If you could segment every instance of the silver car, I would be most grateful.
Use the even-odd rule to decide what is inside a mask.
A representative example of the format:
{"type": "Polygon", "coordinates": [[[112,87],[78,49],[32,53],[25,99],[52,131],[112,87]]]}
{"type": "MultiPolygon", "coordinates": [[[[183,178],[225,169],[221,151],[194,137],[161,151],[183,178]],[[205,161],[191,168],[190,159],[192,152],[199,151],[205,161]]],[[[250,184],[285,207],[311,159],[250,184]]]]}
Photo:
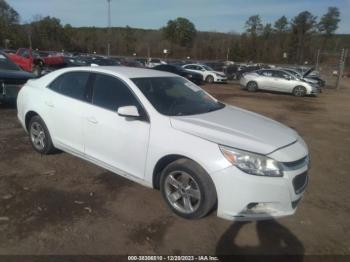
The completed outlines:
{"type": "Polygon", "coordinates": [[[296,96],[302,97],[308,95],[317,95],[318,91],[317,87],[307,82],[301,80],[296,77],[292,74],[288,72],[282,70],[268,69],[263,69],[248,73],[243,75],[240,81],[240,84],[243,89],[246,89],[251,92],[259,90],[265,90],[283,92],[287,93],[291,93],[296,96]]]}

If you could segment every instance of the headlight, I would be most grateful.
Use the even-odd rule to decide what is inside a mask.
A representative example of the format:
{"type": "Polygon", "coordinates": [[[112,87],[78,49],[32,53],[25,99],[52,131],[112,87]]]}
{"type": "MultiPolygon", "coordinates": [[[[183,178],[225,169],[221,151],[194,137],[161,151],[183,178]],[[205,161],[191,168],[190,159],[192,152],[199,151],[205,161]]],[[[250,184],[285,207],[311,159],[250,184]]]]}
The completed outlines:
{"type": "Polygon", "coordinates": [[[187,74],[188,79],[189,78],[192,78],[192,75],[191,74],[187,74]]]}
{"type": "Polygon", "coordinates": [[[272,159],[262,155],[252,153],[245,151],[227,147],[223,146],[220,146],[220,149],[224,156],[230,163],[248,174],[262,176],[279,177],[283,176],[282,167],[280,163],[272,159]]]}

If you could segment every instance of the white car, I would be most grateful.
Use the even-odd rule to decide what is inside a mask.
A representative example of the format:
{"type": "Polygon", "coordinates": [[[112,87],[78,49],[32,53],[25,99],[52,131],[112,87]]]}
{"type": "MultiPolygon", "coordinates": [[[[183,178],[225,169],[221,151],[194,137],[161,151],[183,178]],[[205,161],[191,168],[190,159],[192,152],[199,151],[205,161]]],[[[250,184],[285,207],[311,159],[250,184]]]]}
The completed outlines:
{"type": "Polygon", "coordinates": [[[190,71],[202,74],[203,78],[203,81],[205,81],[209,83],[225,83],[227,82],[227,78],[225,74],[222,72],[215,71],[215,70],[208,66],[200,64],[186,64],[188,65],[183,65],[183,68],[190,71]]]}
{"type": "Polygon", "coordinates": [[[124,177],[149,187],[160,189],[166,202],[175,213],[185,218],[201,218],[217,207],[217,216],[232,220],[253,220],[292,215],[302,197],[308,181],[309,151],[302,138],[293,130],[275,121],[251,112],[219,102],[199,87],[184,78],[171,73],[154,70],[125,67],[100,67],[67,68],[55,71],[39,79],[31,80],[20,90],[17,101],[19,121],[28,133],[33,149],[42,154],[49,154],[59,149],[96,164],[124,177]]]}
{"type": "Polygon", "coordinates": [[[316,96],[319,92],[317,86],[305,81],[303,81],[292,74],[288,72],[283,70],[269,69],[263,69],[248,73],[243,74],[240,80],[240,84],[242,88],[252,92],[259,90],[264,90],[275,91],[294,94],[294,96],[298,96],[300,97],[308,95],[314,95],[316,96]]]}
{"type": "Polygon", "coordinates": [[[146,67],[151,68],[152,68],[159,65],[166,64],[167,64],[166,62],[160,59],[156,58],[152,58],[148,59],[148,60],[146,64],[146,67]]]}

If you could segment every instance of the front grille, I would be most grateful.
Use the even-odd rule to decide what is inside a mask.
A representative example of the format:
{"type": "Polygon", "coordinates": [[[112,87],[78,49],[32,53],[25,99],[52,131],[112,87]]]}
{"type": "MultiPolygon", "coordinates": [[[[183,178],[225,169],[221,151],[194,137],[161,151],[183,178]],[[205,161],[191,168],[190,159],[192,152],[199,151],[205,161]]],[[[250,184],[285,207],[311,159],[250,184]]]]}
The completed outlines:
{"type": "Polygon", "coordinates": [[[284,170],[296,170],[301,168],[309,164],[309,156],[306,156],[298,160],[291,162],[283,162],[282,165],[284,166],[284,170]]]}
{"type": "Polygon", "coordinates": [[[294,190],[296,194],[301,194],[299,193],[303,192],[307,185],[308,181],[308,176],[306,172],[304,173],[303,173],[294,177],[293,182],[293,184],[294,190]]]}

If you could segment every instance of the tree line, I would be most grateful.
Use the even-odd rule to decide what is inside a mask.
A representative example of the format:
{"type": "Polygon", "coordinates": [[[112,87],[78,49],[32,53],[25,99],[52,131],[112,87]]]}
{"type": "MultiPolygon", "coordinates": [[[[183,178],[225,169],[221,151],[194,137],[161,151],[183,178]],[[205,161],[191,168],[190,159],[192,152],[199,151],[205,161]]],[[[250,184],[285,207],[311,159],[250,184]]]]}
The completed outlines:
{"type": "Polygon", "coordinates": [[[248,18],[245,24],[245,30],[242,34],[234,33],[202,32],[197,30],[192,22],[185,18],[178,18],[170,21],[163,27],[157,30],[151,30],[132,28],[128,26],[124,27],[101,28],[93,27],[74,27],[69,24],[63,25],[58,18],[48,16],[44,17],[36,16],[30,23],[20,24],[20,15],[4,0],[0,0],[0,45],[4,48],[31,47],[35,49],[89,53],[106,54],[109,41],[111,55],[148,57],[188,58],[202,60],[229,60],[243,62],[251,61],[269,63],[304,63],[305,61],[314,62],[316,54],[315,50],[321,49],[326,50],[337,50],[350,47],[350,35],[335,35],[340,19],[340,13],[337,7],[329,7],[327,12],[319,19],[308,11],[301,12],[289,21],[284,15],[273,23],[263,23],[259,15],[254,15],[248,18]],[[168,52],[164,53],[165,48],[168,52]]]}

